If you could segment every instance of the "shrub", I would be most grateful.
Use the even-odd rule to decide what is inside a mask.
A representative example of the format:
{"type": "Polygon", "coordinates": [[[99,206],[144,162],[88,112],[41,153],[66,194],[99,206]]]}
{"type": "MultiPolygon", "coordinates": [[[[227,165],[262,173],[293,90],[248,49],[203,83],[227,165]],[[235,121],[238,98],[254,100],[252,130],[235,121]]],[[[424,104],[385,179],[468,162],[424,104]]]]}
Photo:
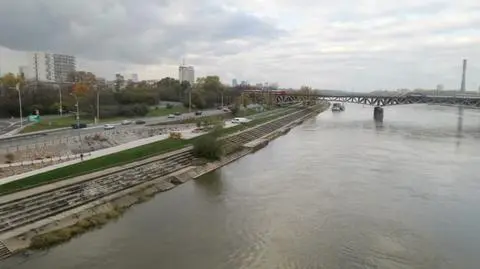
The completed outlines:
{"type": "Polygon", "coordinates": [[[216,136],[215,132],[210,132],[210,133],[200,137],[194,141],[193,146],[193,153],[195,157],[208,159],[209,160],[217,160],[221,158],[223,154],[222,145],[221,141],[217,140],[217,136],[216,136]]]}
{"type": "Polygon", "coordinates": [[[173,107],[173,105],[169,103],[167,103],[166,106],[167,109],[172,109],[173,107]]]}

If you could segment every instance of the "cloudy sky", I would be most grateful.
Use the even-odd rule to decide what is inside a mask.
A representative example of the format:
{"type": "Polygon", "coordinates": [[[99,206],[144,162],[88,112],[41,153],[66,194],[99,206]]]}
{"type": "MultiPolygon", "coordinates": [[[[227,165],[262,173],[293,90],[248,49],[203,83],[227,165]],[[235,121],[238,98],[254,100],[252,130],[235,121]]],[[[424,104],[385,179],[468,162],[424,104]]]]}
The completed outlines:
{"type": "Polygon", "coordinates": [[[195,65],[197,77],[216,73],[227,84],[234,78],[256,82],[265,81],[276,82],[285,87],[311,86],[315,88],[367,91],[375,89],[416,88],[434,88],[438,84],[444,84],[446,88],[459,88],[462,58],[469,59],[467,83],[469,89],[477,90],[480,84],[480,1],[476,0],[377,0],[135,0],[0,0],[0,72],[17,71],[19,65],[26,63],[25,51],[47,51],[77,55],[80,69],[93,71],[100,76],[111,78],[115,72],[138,73],[141,79],[155,79],[167,76],[177,77],[177,66],[184,57],[188,64],[195,65]]]}

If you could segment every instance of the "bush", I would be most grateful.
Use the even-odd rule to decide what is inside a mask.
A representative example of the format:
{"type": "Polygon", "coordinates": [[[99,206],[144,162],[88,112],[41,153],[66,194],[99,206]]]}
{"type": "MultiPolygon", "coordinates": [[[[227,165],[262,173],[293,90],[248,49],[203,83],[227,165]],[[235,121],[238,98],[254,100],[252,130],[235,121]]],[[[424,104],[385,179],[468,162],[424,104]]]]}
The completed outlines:
{"type": "Polygon", "coordinates": [[[221,141],[217,140],[217,137],[214,132],[210,133],[200,137],[194,141],[193,146],[193,153],[195,157],[208,159],[209,160],[217,160],[221,158],[223,154],[222,145],[221,141]]]}
{"type": "Polygon", "coordinates": [[[172,109],[173,107],[173,105],[169,103],[167,103],[166,106],[167,109],[172,109]]]}

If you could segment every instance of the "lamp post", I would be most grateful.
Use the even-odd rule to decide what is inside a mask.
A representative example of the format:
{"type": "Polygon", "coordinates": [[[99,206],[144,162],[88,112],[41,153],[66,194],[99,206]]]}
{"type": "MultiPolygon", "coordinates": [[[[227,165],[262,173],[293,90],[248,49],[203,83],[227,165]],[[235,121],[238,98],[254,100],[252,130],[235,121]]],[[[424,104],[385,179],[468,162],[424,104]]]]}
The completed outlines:
{"type": "Polygon", "coordinates": [[[80,153],[82,157],[83,155],[83,151],[81,135],[80,129],[80,123],[79,108],[79,104],[77,95],[73,93],[70,94],[75,98],[76,105],[75,103],[76,109],[76,123],[78,130],[78,136],[80,144],[80,153]]]}
{"type": "Polygon", "coordinates": [[[190,87],[189,92],[189,113],[191,113],[191,97],[192,87],[190,87]]]}
{"type": "Polygon", "coordinates": [[[62,118],[63,115],[63,111],[62,96],[62,88],[61,86],[63,85],[59,84],[61,85],[56,85],[58,86],[59,94],[59,113],[62,118]]]}
{"type": "Polygon", "coordinates": [[[96,117],[98,123],[100,121],[99,114],[99,108],[100,104],[99,99],[99,91],[97,85],[94,85],[94,88],[96,92],[96,109],[97,107],[96,115],[97,113],[96,117]]]}
{"type": "Polygon", "coordinates": [[[23,128],[23,118],[22,107],[21,94],[20,87],[20,83],[17,83],[16,86],[16,91],[18,92],[19,104],[20,123],[20,128],[23,128]]]}

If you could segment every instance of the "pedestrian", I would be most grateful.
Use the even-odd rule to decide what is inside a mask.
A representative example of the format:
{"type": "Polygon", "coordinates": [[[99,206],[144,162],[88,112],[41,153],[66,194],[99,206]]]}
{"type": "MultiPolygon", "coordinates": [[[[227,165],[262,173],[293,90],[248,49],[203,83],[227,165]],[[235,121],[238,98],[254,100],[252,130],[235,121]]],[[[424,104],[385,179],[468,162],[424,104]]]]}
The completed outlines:
{"type": "Polygon", "coordinates": [[[80,154],[81,161],[83,161],[83,153],[80,154]]]}

